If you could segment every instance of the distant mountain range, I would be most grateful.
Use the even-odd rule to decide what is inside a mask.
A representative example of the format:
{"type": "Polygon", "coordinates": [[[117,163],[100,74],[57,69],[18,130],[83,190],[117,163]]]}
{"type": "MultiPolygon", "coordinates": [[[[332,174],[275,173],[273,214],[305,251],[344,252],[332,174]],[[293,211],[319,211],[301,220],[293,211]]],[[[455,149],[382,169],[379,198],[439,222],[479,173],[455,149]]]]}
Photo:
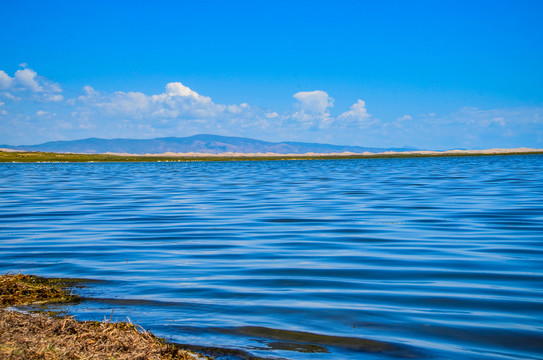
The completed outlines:
{"type": "Polygon", "coordinates": [[[151,139],[110,139],[92,138],[68,141],[54,141],[36,145],[22,145],[18,146],[0,145],[0,148],[29,151],[85,153],[108,153],[157,154],[169,152],[178,153],[186,153],[191,152],[215,154],[228,152],[241,153],[265,153],[269,152],[283,154],[291,153],[295,154],[314,153],[352,152],[357,153],[367,152],[402,151],[412,151],[418,149],[410,148],[379,148],[355,146],[332,145],[328,144],[295,142],[270,142],[246,138],[202,134],[186,137],[166,137],[151,139]]]}

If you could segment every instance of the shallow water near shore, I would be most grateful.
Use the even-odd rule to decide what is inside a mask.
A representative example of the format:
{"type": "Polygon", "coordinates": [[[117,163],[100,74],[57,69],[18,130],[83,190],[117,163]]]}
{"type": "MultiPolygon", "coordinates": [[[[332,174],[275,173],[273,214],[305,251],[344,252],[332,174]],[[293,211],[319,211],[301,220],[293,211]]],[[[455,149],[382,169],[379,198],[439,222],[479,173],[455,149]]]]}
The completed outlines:
{"type": "Polygon", "coordinates": [[[266,358],[309,359],[376,359],[399,358],[464,359],[543,359],[543,155],[341,160],[160,163],[100,163],[0,164],[0,272],[19,271],[43,276],[97,279],[80,292],[87,300],[66,309],[79,319],[128,319],[171,341],[198,346],[239,349],[223,358],[238,359],[251,355],[266,358]]]}

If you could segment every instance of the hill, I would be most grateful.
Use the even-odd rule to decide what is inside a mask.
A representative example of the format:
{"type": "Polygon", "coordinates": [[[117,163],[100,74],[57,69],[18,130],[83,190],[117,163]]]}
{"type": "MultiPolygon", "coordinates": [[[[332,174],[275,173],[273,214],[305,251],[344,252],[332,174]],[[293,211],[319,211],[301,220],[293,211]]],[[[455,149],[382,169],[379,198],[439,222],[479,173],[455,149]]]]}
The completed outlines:
{"type": "Polygon", "coordinates": [[[297,142],[270,142],[248,138],[201,134],[187,137],[166,137],[151,139],[108,139],[94,138],[66,141],[56,141],[35,145],[21,145],[17,146],[5,145],[0,145],[0,148],[29,151],[88,153],[92,154],[103,153],[159,154],[168,152],[179,153],[187,153],[192,152],[216,154],[228,152],[241,153],[276,153],[281,154],[328,153],[354,152],[352,153],[395,151],[412,151],[417,149],[409,148],[381,148],[297,142]]]}

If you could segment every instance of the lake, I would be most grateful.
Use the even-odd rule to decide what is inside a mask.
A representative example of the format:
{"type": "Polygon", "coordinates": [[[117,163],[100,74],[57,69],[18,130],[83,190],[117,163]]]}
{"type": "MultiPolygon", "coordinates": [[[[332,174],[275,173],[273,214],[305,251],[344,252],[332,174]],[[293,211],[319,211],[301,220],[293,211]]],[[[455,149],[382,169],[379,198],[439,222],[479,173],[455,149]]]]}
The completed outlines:
{"type": "Polygon", "coordinates": [[[501,156],[336,160],[206,162],[0,164],[0,273],[20,271],[43,276],[89,278],[88,287],[78,290],[85,300],[66,309],[80,320],[130,320],[171,341],[205,347],[239,349],[219,358],[352,359],[427,358],[437,359],[543,359],[543,155],[501,156]]]}

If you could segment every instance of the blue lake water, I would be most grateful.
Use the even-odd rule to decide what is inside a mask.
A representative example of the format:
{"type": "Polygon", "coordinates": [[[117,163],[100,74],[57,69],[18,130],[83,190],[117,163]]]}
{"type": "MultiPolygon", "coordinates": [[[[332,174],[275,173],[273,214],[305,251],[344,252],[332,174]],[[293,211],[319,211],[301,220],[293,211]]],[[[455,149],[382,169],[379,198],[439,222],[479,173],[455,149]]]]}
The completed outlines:
{"type": "Polygon", "coordinates": [[[427,358],[436,359],[543,359],[543,156],[500,156],[391,159],[149,163],[98,163],[0,164],[0,272],[23,272],[46,276],[94,279],[80,291],[86,300],[67,309],[79,319],[128,319],[176,343],[244,350],[229,358],[341,359],[427,358]]]}

